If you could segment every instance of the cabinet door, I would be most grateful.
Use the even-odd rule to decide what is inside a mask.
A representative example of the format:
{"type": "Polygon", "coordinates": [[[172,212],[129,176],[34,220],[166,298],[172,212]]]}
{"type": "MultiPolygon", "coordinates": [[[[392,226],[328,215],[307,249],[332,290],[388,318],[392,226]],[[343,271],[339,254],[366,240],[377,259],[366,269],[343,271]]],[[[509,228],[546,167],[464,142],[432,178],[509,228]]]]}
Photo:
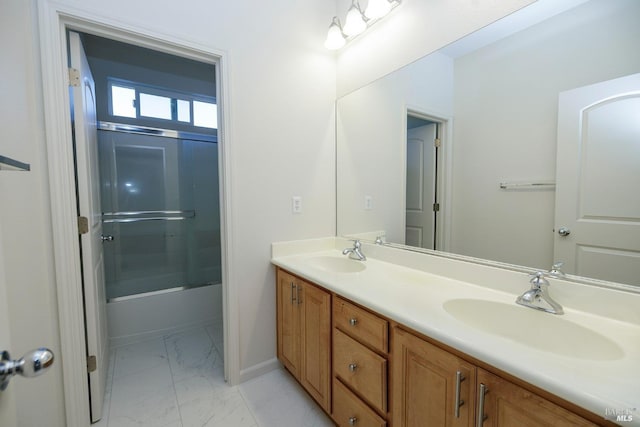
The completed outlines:
{"type": "MultiPolygon", "coordinates": [[[[482,369],[478,369],[478,390],[483,385],[486,390],[484,397],[484,407],[478,406],[477,413],[485,420],[481,423],[483,427],[526,427],[549,426],[559,427],[580,426],[594,426],[596,425],[539,396],[482,369]]],[[[482,400],[478,398],[478,403],[482,400]]]]}
{"type": "Polygon", "coordinates": [[[279,359],[283,364],[295,377],[299,377],[300,365],[300,332],[299,311],[297,300],[297,287],[296,278],[278,268],[277,273],[277,355],[279,359]]]}
{"type": "Polygon", "coordinates": [[[330,294],[314,286],[299,280],[297,297],[300,308],[300,321],[302,345],[302,369],[300,377],[300,381],[311,395],[326,411],[330,413],[330,386],[331,382],[330,359],[331,341],[330,337],[331,329],[331,299],[330,294]]]}
{"type": "Polygon", "coordinates": [[[447,352],[397,327],[393,331],[392,345],[393,363],[393,398],[393,427],[456,426],[473,426],[475,378],[475,367],[447,352]]]}

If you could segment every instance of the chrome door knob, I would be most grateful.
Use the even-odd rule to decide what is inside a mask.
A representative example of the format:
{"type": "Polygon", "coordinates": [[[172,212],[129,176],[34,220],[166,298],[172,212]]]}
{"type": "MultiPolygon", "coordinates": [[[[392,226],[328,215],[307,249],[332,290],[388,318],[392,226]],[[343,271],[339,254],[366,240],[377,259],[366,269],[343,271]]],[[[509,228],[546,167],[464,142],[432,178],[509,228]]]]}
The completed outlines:
{"type": "Polygon", "coordinates": [[[103,242],[108,241],[112,241],[114,240],[114,236],[112,235],[101,235],[101,241],[103,242]]]}
{"type": "Polygon", "coordinates": [[[25,377],[35,377],[42,374],[51,367],[54,361],[54,355],[52,351],[46,348],[40,348],[27,353],[21,358],[17,360],[12,360],[8,352],[4,351],[0,352],[0,391],[6,389],[11,378],[18,374],[25,377]]]}
{"type": "Polygon", "coordinates": [[[562,227],[558,229],[558,233],[559,235],[564,237],[568,236],[571,232],[570,229],[569,229],[565,227],[562,227]]]}

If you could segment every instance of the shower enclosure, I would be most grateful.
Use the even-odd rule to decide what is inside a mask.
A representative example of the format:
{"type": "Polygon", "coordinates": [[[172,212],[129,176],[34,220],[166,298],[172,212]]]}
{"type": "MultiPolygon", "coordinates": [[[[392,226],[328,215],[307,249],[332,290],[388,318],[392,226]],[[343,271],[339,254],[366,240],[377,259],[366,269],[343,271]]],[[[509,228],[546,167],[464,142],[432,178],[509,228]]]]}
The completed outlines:
{"type": "Polygon", "coordinates": [[[103,221],[106,291],[109,302],[221,283],[221,261],[218,156],[218,147],[214,136],[101,123],[98,130],[103,221]]]}

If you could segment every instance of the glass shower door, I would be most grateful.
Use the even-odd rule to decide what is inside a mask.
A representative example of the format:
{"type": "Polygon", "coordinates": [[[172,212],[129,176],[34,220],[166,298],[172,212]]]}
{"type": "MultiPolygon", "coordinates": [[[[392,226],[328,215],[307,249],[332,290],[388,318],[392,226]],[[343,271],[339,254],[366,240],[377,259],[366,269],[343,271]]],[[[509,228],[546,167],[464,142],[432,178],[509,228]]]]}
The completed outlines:
{"type": "Polygon", "coordinates": [[[109,131],[99,131],[101,174],[101,189],[104,233],[115,236],[113,241],[105,242],[105,271],[107,286],[107,297],[111,299],[180,287],[214,282],[220,278],[213,272],[220,263],[218,238],[218,256],[209,252],[201,256],[198,252],[203,240],[208,244],[215,239],[205,235],[208,224],[217,223],[219,232],[219,214],[212,216],[212,211],[218,211],[217,160],[211,153],[218,150],[216,144],[162,137],[109,131]],[[206,146],[195,155],[194,147],[206,146]],[[215,200],[214,207],[206,209],[215,200]]]}

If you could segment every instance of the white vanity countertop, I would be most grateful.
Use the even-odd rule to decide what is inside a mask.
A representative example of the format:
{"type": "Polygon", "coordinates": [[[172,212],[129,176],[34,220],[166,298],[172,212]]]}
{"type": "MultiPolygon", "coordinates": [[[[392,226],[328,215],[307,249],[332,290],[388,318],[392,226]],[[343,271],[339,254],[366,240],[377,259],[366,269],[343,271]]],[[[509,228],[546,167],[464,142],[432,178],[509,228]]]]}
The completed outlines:
{"type": "MultiPolygon", "coordinates": [[[[308,244],[297,242],[274,243],[272,263],[430,337],[552,393],[603,417],[611,411],[629,412],[634,420],[623,425],[640,425],[640,321],[640,295],[608,289],[597,289],[579,284],[552,282],[549,292],[564,308],[565,314],[558,317],[586,328],[615,343],[613,353],[600,353],[599,348],[589,355],[587,349],[578,357],[541,349],[537,346],[525,344],[527,336],[539,330],[534,329],[555,320],[546,317],[555,315],[515,305],[515,297],[529,288],[526,275],[453,260],[433,260],[436,256],[425,254],[402,254],[400,250],[363,245],[363,251],[368,257],[362,272],[336,273],[314,267],[313,261],[319,257],[333,257],[346,259],[336,247],[349,247],[344,239],[314,239],[308,244]],[[444,307],[445,302],[457,299],[485,300],[507,304],[510,311],[521,309],[527,324],[522,327],[522,341],[500,336],[462,322],[447,312],[444,307]],[[594,299],[597,305],[617,304],[621,313],[635,313],[631,321],[592,313],[573,308],[566,296],[575,293],[575,301],[594,299]],[[405,256],[426,265],[435,262],[443,269],[452,269],[452,274],[438,275],[400,265],[397,261],[405,256]],[[475,272],[481,283],[494,276],[495,280],[480,284],[458,278],[475,272]],[[514,281],[513,289],[505,282],[514,281]],[[382,260],[393,258],[393,263],[382,260]],[[453,274],[454,270],[466,272],[453,274]]],[[[550,343],[549,348],[554,349],[553,340],[563,340],[553,328],[547,326],[550,343]]],[[[511,322],[506,315],[503,322],[511,322]]]]}

